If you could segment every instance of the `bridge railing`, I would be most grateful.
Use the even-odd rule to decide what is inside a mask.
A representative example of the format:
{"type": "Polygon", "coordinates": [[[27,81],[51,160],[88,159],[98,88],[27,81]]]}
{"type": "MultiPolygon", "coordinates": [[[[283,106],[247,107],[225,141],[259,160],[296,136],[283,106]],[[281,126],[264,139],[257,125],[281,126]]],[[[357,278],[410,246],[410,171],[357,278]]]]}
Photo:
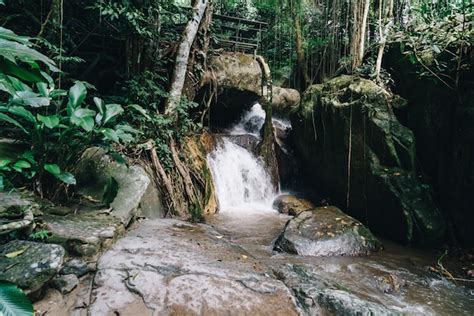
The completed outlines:
{"type": "Polygon", "coordinates": [[[260,47],[263,33],[267,27],[267,23],[259,21],[249,20],[241,18],[215,14],[213,16],[213,24],[212,28],[214,37],[212,44],[212,48],[221,48],[225,50],[238,52],[251,53],[255,55],[260,47]]]}

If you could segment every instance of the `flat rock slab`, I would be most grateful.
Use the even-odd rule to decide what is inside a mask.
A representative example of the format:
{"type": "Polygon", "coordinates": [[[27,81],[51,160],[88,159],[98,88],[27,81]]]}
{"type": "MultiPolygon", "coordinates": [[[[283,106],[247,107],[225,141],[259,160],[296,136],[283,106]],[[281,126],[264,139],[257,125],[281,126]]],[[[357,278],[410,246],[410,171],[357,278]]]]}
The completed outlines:
{"type": "Polygon", "coordinates": [[[0,246],[0,280],[10,281],[16,284],[28,293],[34,292],[40,289],[43,285],[54,277],[58,272],[62,264],[65,253],[65,250],[60,245],[48,244],[26,241],[15,240],[0,246]]]}
{"type": "Polygon", "coordinates": [[[124,233],[125,229],[118,219],[112,216],[105,214],[101,214],[94,212],[84,212],[86,213],[72,214],[64,216],[46,215],[43,218],[46,223],[46,227],[53,234],[48,240],[48,242],[61,244],[69,252],[74,255],[85,256],[92,256],[96,254],[102,249],[108,247],[114,242],[116,238],[124,233]]]}
{"type": "Polygon", "coordinates": [[[237,245],[228,241],[209,226],[201,224],[192,224],[178,220],[166,219],[146,221],[106,252],[99,261],[92,294],[92,302],[88,312],[92,315],[112,315],[117,312],[123,315],[296,315],[300,313],[294,299],[287,287],[281,282],[271,277],[266,267],[237,245]]]}
{"type": "Polygon", "coordinates": [[[296,217],[289,221],[283,233],[277,242],[277,249],[296,254],[307,256],[351,256],[366,255],[380,248],[380,243],[372,234],[369,230],[358,221],[344,213],[336,207],[330,206],[317,208],[302,212],[296,217]]]}

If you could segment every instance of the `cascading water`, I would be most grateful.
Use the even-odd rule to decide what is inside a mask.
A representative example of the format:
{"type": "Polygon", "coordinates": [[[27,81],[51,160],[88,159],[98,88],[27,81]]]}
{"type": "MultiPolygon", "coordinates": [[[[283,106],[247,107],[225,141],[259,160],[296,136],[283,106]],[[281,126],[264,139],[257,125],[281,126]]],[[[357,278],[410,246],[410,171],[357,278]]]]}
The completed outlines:
{"type": "MultiPolygon", "coordinates": [[[[277,194],[272,184],[271,179],[261,163],[251,152],[244,148],[233,143],[224,137],[219,143],[214,151],[208,155],[208,161],[210,165],[217,192],[221,213],[239,213],[273,211],[272,203],[277,194]]],[[[256,103],[242,118],[238,123],[231,128],[229,134],[234,135],[249,134],[260,137],[259,132],[263,125],[265,118],[265,113],[260,105],[256,103]]]]}

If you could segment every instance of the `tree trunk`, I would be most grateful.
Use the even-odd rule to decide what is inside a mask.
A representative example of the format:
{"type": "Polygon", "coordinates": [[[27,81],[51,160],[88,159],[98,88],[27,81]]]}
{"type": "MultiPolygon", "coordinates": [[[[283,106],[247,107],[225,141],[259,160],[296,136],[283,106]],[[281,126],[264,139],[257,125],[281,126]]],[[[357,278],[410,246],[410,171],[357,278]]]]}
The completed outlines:
{"type": "Polygon", "coordinates": [[[305,55],[303,47],[303,43],[301,27],[301,23],[298,10],[298,7],[293,7],[292,11],[293,15],[294,24],[295,30],[295,34],[297,61],[297,68],[296,81],[297,87],[300,91],[304,91],[309,81],[308,75],[306,69],[306,64],[305,55]]]}
{"type": "Polygon", "coordinates": [[[176,117],[176,108],[180,103],[188,66],[188,61],[191,48],[197,34],[200,23],[209,4],[209,0],[196,0],[193,9],[193,15],[190,21],[188,22],[183,34],[182,39],[177,51],[175,64],[169,94],[170,92],[165,108],[165,114],[171,117],[176,117]]]}
{"type": "Polygon", "coordinates": [[[375,73],[377,82],[380,82],[380,75],[383,55],[385,47],[386,42],[390,28],[393,22],[392,19],[393,4],[393,0],[389,0],[387,8],[385,8],[386,5],[384,1],[379,2],[379,18],[378,16],[379,34],[380,40],[379,44],[379,48],[377,56],[375,73]]]}
{"type": "Polygon", "coordinates": [[[361,30],[360,31],[361,33],[359,51],[359,60],[362,64],[365,51],[365,45],[366,33],[368,16],[370,5],[370,1],[372,0],[365,0],[364,12],[363,13],[361,30]]]}

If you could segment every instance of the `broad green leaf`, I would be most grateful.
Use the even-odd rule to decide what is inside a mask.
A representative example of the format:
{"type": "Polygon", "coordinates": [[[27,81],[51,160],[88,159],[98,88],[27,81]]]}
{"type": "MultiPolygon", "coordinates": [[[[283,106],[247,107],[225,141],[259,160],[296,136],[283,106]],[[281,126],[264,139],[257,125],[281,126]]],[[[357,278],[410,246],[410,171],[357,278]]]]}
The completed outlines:
{"type": "Polygon", "coordinates": [[[70,173],[68,171],[57,176],[55,176],[63,182],[69,185],[74,185],[76,184],[76,180],[74,176],[70,173]]]}
{"type": "Polygon", "coordinates": [[[93,100],[98,110],[101,115],[104,115],[106,108],[105,109],[105,104],[102,99],[98,98],[99,97],[94,97],[93,100]]]}
{"type": "Polygon", "coordinates": [[[49,106],[50,102],[51,99],[47,97],[43,97],[36,93],[29,91],[17,91],[12,101],[15,103],[35,107],[49,106]]]}
{"type": "Polygon", "coordinates": [[[38,121],[42,122],[47,127],[51,129],[52,129],[58,126],[59,124],[59,118],[57,115],[43,116],[39,114],[37,114],[37,117],[38,121]]]}
{"type": "MultiPolygon", "coordinates": [[[[7,76],[15,91],[15,92],[19,91],[28,91],[33,92],[31,88],[20,80],[16,78],[11,76],[7,76]]],[[[15,95],[17,93],[13,94],[15,95]]]]}
{"type": "Polygon", "coordinates": [[[12,160],[6,159],[0,159],[0,168],[4,168],[5,167],[12,162],[10,161],[12,160]]]}
{"type": "Polygon", "coordinates": [[[119,124],[115,126],[116,131],[117,130],[120,130],[122,132],[126,132],[135,134],[139,134],[141,133],[140,131],[133,128],[129,125],[125,124],[119,124]]]}
{"type": "Polygon", "coordinates": [[[108,122],[116,116],[120,114],[124,111],[121,105],[117,104],[108,104],[104,106],[106,108],[104,117],[103,122],[103,124],[107,124],[107,122],[108,122]]]}
{"type": "Polygon", "coordinates": [[[130,104],[129,107],[131,107],[136,110],[140,113],[146,118],[149,120],[151,120],[151,118],[148,114],[147,110],[140,106],[141,105],[135,104],[130,104]]]}
{"type": "Polygon", "coordinates": [[[44,167],[44,169],[50,173],[55,176],[57,176],[61,174],[61,171],[59,166],[55,164],[45,164],[44,167]]]}
{"type": "Polygon", "coordinates": [[[31,168],[31,164],[27,161],[23,160],[18,160],[12,167],[13,169],[19,172],[23,171],[21,170],[23,169],[27,169],[31,168]]]}
{"type": "Polygon", "coordinates": [[[35,159],[34,158],[33,152],[29,150],[27,151],[25,151],[22,155],[23,159],[24,158],[31,163],[36,163],[35,159]]]}
{"type": "Polygon", "coordinates": [[[44,82],[37,82],[36,85],[41,96],[45,97],[49,97],[49,93],[48,84],[44,82]]]}
{"type": "Polygon", "coordinates": [[[121,130],[116,130],[116,132],[120,140],[121,140],[125,143],[129,143],[129,142],[133,141],[134,138],[133,135],[132,135],[121,130]]]}
{"type": "Polygon", "coordinates": [[[33,306],[32,304],[22,290],[18,288],[15,284],[5,281],[0,281],[0,315],[5,316],[34,316],[33,306]]]}
{"type": "Polygon", "coordinates": [[[105,129],[101,129],[102,134],[106,137],[105,138],[114,142],[119,142],[119,138],[117,134],[113,129],[109,128],[103,128],[105,129]]]}
{"type": "Polygon", "coordinates": [[[51,71],[56,72],[60,71],[55,65],[54,61],[37,51],[29,47],[23,43],[20,43],[5,39],[0,34],[0,56],[2,56],[13,63],[22,62],[28,63],[32,66],[36,65],[37,67],[36,61],[40,61],[46,65],[51,71]]]}
{"type": "Polygon", "coordinates": [[[30,67],[24,66],[19,66],[12,62],[7,60],[3,60],[3,62],[0,62],[0,72],[4,73],[4,74],[12,76],[22,80],[26,82],[38,82],[45,81],[41,74],[40,70],[34,68],[28,69],[30,67]]]}
{"type": "Polygon", "coordinates": [[[36,120],[33,114],[28,110],[21,106],[12,106],[8,108],[8,112],[17,116],[19,116],[33,123],[36,123],[36,120]]]}
{"type": "Polygon", "coordinates": [[[28,133],[25,129],[19,122],[14,119],[3,113],[0,113],[0,121],[3,121],[11,124],[16,126],[22,130],[26,133],[28,134],[28,133]]]}
{"type": "Polygon", "coordinates": [[[0,191],[1,193],[4,189],[4,180],[3,175],[0,174],[0,191]]]}
{"type": "Polygon", "coordinates": [[[93,129],[94,125],[94,119],[95,111],[88,109],[83,108],[79,108],[74,111],[70,118],[71,123],[78,126],[82,127],[83,129],[87,131],[91,131],[93,129]]]}
{"type": "Polygon", "coordinates": [[[74,109],[80,106],[84,100],[87,94],[87,90],[85,86],[82,82],[78,81],[76,81],[74,85],[70,88],[69,93],[68,107],[70,107],[74,109]]]}
{"type": "Polygon", "coordinates": [[[0,91],[2,91],[6,92],[12,96],[14,95],[16,91],[9,79],[8,76],[5,75],[0,73],[0,91]]]}
{"type": "Polygon", "coordinates": [[[0,38],[3,39],[7,40],[11,40],[25,44],[29,44],[30,37],[22,36],[16,34],[12,31],[8,29],[1,27],[0,28],[0,38]]]}

